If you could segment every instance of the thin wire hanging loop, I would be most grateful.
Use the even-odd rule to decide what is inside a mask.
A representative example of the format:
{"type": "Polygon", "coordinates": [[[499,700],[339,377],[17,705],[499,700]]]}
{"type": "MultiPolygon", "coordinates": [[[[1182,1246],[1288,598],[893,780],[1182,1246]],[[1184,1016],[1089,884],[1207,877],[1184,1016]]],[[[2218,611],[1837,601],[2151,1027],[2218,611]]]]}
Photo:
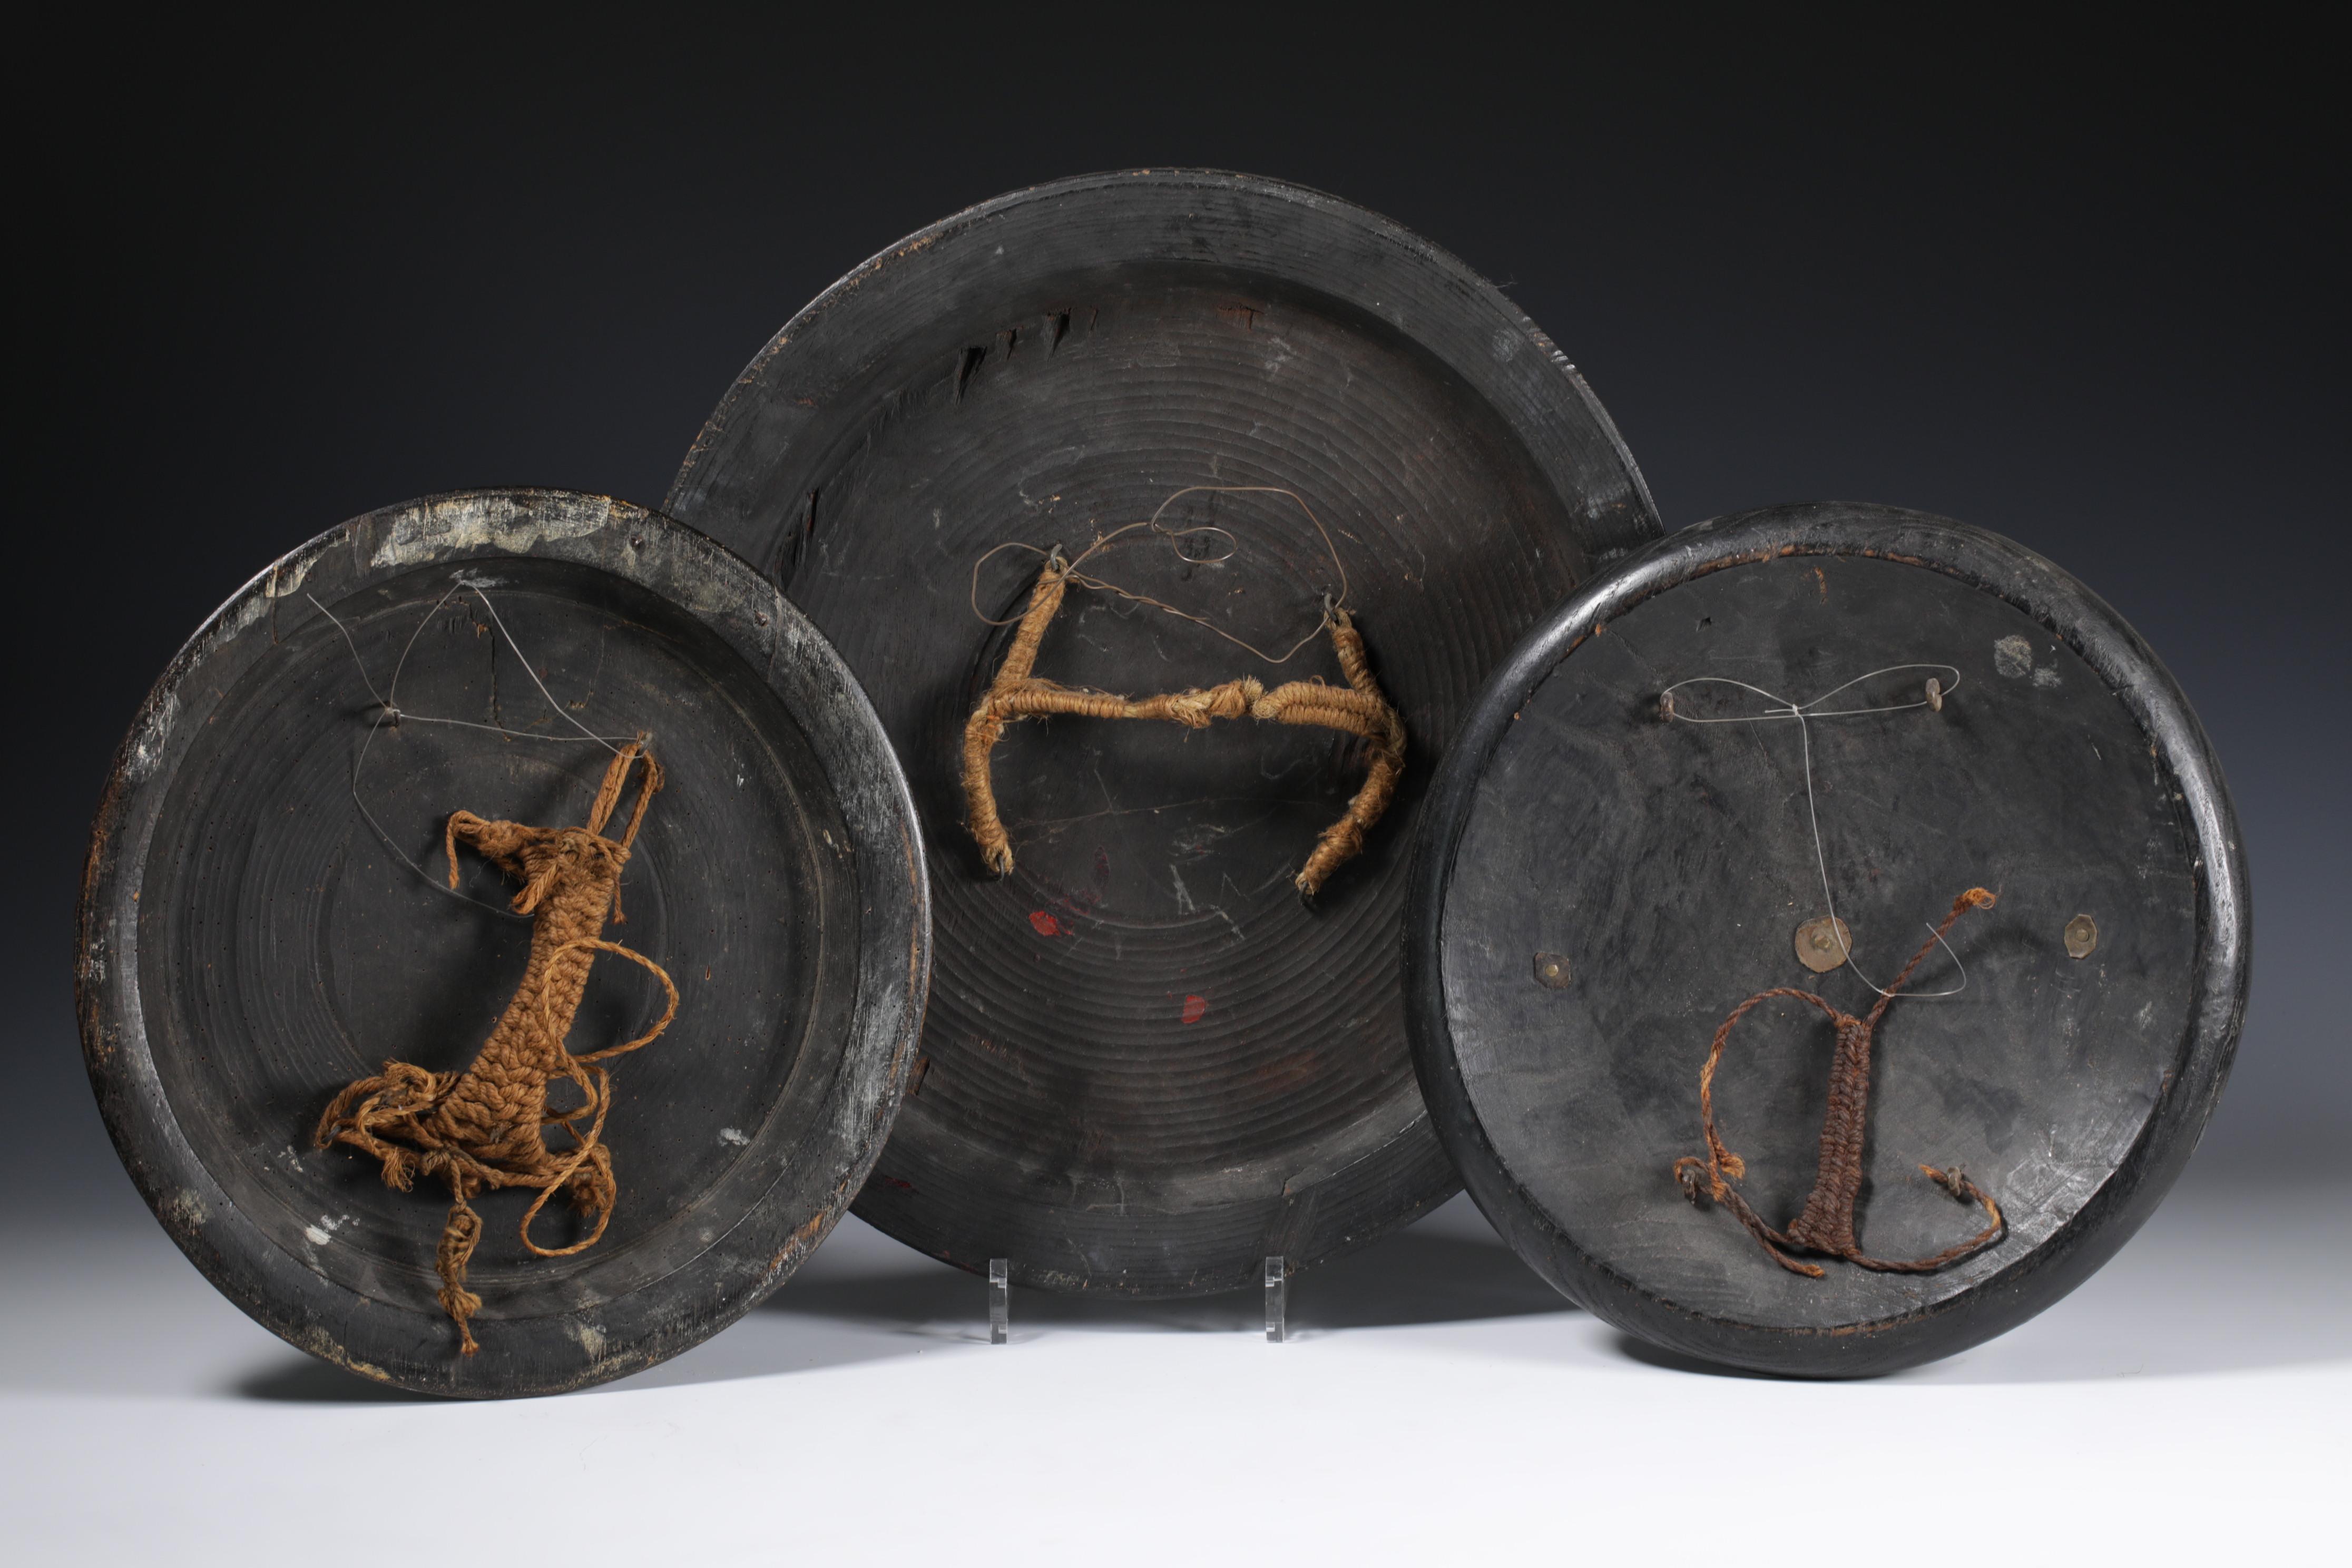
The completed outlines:
{"type": "MultiPolygon", "coordinates": [[[[1286,487],[1249,485],[1233,486],[1195,485],[1180,488],[1164,499],[1150,518],[1097,533],[1092,543],[1068,563],[1066,580],[1082,587],[1104,591],[1199,625],[1271,665],[1285,664],[1333,624],[1334,612],[1346,609],[1349,588],[1346,569],[1328,531],[1302,496],[1286,487]],[[1328,554],[1339,586],[1335,594],[1326,589],[1322,595],[1322,616],[1315,626],[1280,655],[1270,654],[1198,615],[1077,570],[1086,561],[1126,535],[1142,530],[1169,542],[1172,549],[1181,539],[1203,534],[1221,535],[1230,545],[1223,556],[1185,559],[1192,564],[1220,564],[1240,553],[1239,541],[1228,529],[1207,524],[1178,529],[1161,528],[1160,520],[1174,502],[1193,493],[1279,495],[1296,503],[1314,526],[1328,554]]],[[[989,549],[973,562],[969,601],[974,615],[988,626],[1008,626],[1023,618],[1020,613],[999,619],[987,616],[977,601],[978,575],[986,562],[1006,550],[1021,550],[1050,560],[1060,547],[1043,548],[1021,542],[1007,542],[989,549]]]]}
{"type": "Polygon", "coordinates": [[[618,745],[643,739],[636,736],[607,737],[594,733],[551,695],[479,584],[461,574],[428,610],[405,641],[386,689],[377,691],[348,626],[309,593],[304,595],[341,634],[377,711],[353,759],[349,787],[355,807],[386,848],[434,891],[507,919],[527,922],[533,917],[471,896],[436,879],[401,847],[369,808],[359,790],[362,770],[379,731],[388,723],[396,726],[405,722],[437,724],[486,731],[509,739],[576,744],[584,738],[618,753],[618,745]],[[473,592],[550,708],[581,732],[576,736],[519,731],[486,723],[405,711],[396,705],[397,684],[421,632],[461,590],[473,592]]]}
{"type": "MultiPolygon", "coordinates": [[[[1695,723],[1762,723],[1791,719],[1798,724],[1803,762],[1808,814],[1819,876],[1829,919],[1828,934],[1838,944],[1843,964],[1873,992],[1885,998],[1895,994],[1868,978],[1854,961],[1843,921],[1838,918],[1827,870],[1811,754],[1810,722],[1814,720],[1906,711],[1923,708],[1940,710],[1944,700],[1962,683],[1958,668],[1935,663],[1906,663],[1869,670],[1801,704],[1735,678],[1710,676],[1693,677],[1666,687],[1660,697],[1661,713],[1670,721],[1695,723]],[[1875,678],[1916,670],[1947,671],[1951,678],[1949,686],[1931,677],[1920,700],[1896,704],[1817,711],[1819,705],[1875,678]],[[1677,690],[1703,684],[1728,686],[1759,696],[1774,705],[1761,713],[1704,717],[1682,713],[1673,699],[1677,690]]],[[[1959,983],[1948,990],[1903,994],[1916,1000],[1941,999],[1958,994],[1968,984],[1966,967],[1935,923],[1923,922],[1959,972],[1959,983]]]]}

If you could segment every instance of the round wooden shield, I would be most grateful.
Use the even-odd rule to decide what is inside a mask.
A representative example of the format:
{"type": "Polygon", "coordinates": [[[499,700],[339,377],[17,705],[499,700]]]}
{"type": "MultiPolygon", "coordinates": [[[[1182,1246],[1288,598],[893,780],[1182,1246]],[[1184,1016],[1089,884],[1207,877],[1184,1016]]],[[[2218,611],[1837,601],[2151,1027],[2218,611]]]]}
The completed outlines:
{"type": "Polygon", "coordinates": [[[837,1219],[881,1148],[917,1035],[928,968],[927,879],[902,778],[875,716],[832,647],[760,574],[693,530],[626,503],[557,491],[495,490],[444,496],[369,514],[320,535],[257,575],[194,635],[152,690],[121,749],[95,828],[79,918],[79,1003],[88,1063],[107,1123],[139,1188],[186,1255],[237,1305],[289,1342],[370,1378],[436,1394],[488,1396],[557,1392],[640,1370],[727,1326],[785,1279],[837,1219]],[[438,1148],[421,1128],[469,1098],[543,964],[588,967],[565,1047],[586,1066],[548,1088],[545,1133],[528,1114],[438,1148]],[[535,830],[596,826],[600,786],[622,773],[626,789],[600,837],[546,838],[619,866],[618,918],[586,934],[613,949],[540,952],[575,914],[569,879],[514,847],[535,830]],[[442,1301],[457,1175],[531,1167],[565,1177],[525,1230],[535,1189],[485,1176],[464,1284],[480,1301],[464,1329],[442,1301]],[[618,755],[641,740],[663,774],[625,856],[614,855],[647,772],[618,755]],[[583,1145],[601,1149],[613,1185],[600,1237],[592,1209],[583,1145]],[[677,994],[675,1020],[642,1049],[616,1056],[665,1013],[665,975],[677,994]],[[396,1102],[415,1083],[415,1117],[360,1115],[396,1102]]]}
{"type": "Polygon", "coordinates": [[[1808,504],[1741,514],[1675,533],[1580,591],[1522,644],[1486,691],[1445,766],[1418,834],[1407,952],[1416,1059],[1439,1129],[1483,1210],[1530,1264],[1595,1315],[1668,1349],[1742,1367],[1811,1376],[1895,1370],[1982,1342],[2050,1305],[2116,1252],[2177,1177],[2220,1096],[2249,983],[2248,892],[2238,829],[2218,767],[2187,700],[2130,626],[2068,574],[2016,543],[1954,521],[1885,507],[1808,504]]]}
{"type": "Polygon", "coordinates": [[[1267,1253],[1303,1267],[1402,1224],[1456,1189],[1412,1078],[1397,964],[1409,829],[1429,777],[1486,671],[1546,607],[1605,560],[1655,536],[1653,509],[1633,462],[1575,370],[1511,302],[1453,258],[1380,217],[1316,192],[1234,174],[1156,171],[1080,178],[1003,196],[913,235],[845,278],[788,324],[738,379],[694,446],[667,505],[768,570],[858,672],[906,765],[932,858],[939,970],[920,1057],[891,1143],[856,1212],[909,1245],[970,1268],[1003,1257],[1024,1285],[1159,1295],[1254,1283],[1267,1253]],[[994,877],[966,827],[965,724],[1003,661],[1047,550],[1080,556],[1100,534],[1158,517],[1086,561],[1084,572],[1127,592],[1074,586],[1037,653],[1037,679],[1137,699],[1250,679],[1346,682],[1322,622],[1326,595],[1349,612],[1406,731],[1402,784],[1356,855],[1303,907],[1293,879],[1368,777],[1366,746],[1350,735],[1234,717],[1200,727],[1066,715],[1010,724],[992,753],[993,782],[1014,869],[994,877]]]}

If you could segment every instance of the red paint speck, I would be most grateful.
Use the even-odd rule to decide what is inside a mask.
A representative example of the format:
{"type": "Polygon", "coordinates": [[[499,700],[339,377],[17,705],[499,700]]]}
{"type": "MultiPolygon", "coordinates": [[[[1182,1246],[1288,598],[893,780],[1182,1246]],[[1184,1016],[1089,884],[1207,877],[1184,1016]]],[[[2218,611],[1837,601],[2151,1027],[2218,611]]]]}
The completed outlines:
{"type": "Polygon", "coordinates": [[[1186,1024],[1197,1023],[1203,1017],[1207,1010],[1207,1005],[1204,998],[1196,994],[1185,996],[1181,1011],[1181,1020],[1186,1024]]]}
{"type": "Polygon", "coordinates": [[[1028,918],[1031,924],[1040,936],[1050,938],[1064,934],[1064,929],[1055,916],[1044,910],[1032,910],[1028,918]]]}

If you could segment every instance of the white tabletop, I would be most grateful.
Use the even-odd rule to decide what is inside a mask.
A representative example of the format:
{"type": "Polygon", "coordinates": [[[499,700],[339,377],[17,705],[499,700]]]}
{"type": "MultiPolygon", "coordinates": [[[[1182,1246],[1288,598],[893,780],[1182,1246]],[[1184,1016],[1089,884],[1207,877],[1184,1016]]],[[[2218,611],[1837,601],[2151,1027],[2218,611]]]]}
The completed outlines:
{"type": "Polygon", "coordinates": [[[1255,1294],[1187,1303],[1107,1304],[1016,1291],[1011,1343],[987,1343],[985,1282],[922,1258],[850,1219],[768,1306],[694,1352],[626,1381],[562,1398],[466,1405],[388,1394],[285,1346],[235,1310],[182,1259],[129,1193],[69,1226],[12,1219],[0,1297],[0,1481],[16,1562],[410,1563],[432,1541],[570,1563],[1045,1562],[1511,1562],[1613,1556],[1757,1563],[1874,1557],[1894,1531],[1937,1561],[2275,1560],[2325,1523],[2352,1447],[2352,1189],[2192,1176],[2136,1242],[2073,1298],[2002,1340],[1927,1369],[1872,1383],[1804,1385],[1675,1365],[1566,1305],[1503,1248],[1464,1198],[1378,1247],[1293,1281],[1290,1342],[1266,1342],[1255,1294]]]}

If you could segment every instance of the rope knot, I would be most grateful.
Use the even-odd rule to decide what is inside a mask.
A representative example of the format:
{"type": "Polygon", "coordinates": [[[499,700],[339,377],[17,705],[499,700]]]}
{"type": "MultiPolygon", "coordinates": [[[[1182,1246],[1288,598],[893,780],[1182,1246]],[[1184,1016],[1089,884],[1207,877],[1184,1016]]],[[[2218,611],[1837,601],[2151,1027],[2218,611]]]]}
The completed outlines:
{"type": "Polygon", "coordinates": [[[1957,1163],[1946,1171],[1922,1163],[1918,1168],[1929,1180],[1950,1194],[1955,1200],[1965,1204],[1976,1201],[1977,1189],[1957,1163]]]}
{"type": "Polygon", "coordinates": [[[1686,1199],[1696,1206],[1701,1203],[1703,1196],[1700,1181],[1701,1174],[1708,1170],[1706,1163],[1695,1155],[1676,1158],[1672,1168],[1674,1176],[1681,1187],[1686,1199]]]}
{"type": "Polygon", "coordinates": [[[1189,728],[1205,728],[1215,720],[1244,717],[1264,689],[1254,678],[1244,678],[1212,688],[1192,689],[1171,695],[1165,700],[1169,718],[1189,728]]]}

